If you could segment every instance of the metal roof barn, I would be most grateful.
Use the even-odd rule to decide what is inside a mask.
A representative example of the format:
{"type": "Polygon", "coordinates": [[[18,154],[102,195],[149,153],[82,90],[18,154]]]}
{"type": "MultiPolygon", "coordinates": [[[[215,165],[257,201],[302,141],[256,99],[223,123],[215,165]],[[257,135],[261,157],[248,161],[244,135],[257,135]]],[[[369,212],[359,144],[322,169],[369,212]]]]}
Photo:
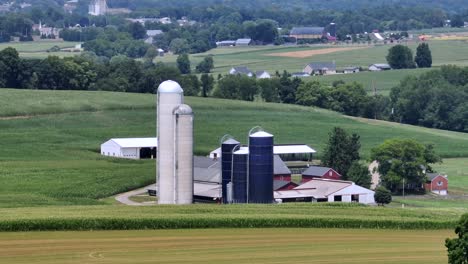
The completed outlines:
{"type": "Polygon", "coordinates": [[[113,157],[133,159],[154,158],[156,157],[157,141],[157,137],[151,137],[147,138],[113,138],[101,144],[101,154],[105,156],[109,156],[113,157]]]}

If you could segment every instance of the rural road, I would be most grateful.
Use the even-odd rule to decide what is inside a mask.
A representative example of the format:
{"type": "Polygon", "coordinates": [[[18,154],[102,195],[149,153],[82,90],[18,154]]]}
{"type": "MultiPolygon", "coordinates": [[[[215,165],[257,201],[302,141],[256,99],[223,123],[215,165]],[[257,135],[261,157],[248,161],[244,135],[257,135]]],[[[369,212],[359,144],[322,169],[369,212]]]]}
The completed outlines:
{"type": "Polygon", "coordinates": [[[121,203],[126,205],[135,206],[144,206],[153,205],[153,203],[141,203],[135,202],[129,199],[130,197],[146,193],[149,188],[155,189],[156,188],[155,184],[151,184],[151,185],[127,192],[119,194],[115,197],[116,200],[121,203]]]}

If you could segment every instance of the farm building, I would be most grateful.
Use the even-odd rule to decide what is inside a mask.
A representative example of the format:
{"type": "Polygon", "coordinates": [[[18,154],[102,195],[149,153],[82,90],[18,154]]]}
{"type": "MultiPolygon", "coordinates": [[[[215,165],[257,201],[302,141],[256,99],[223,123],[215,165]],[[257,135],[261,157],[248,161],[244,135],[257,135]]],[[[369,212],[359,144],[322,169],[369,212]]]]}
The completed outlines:
{"type": "Polygon", "coordinates": [[[101,144],[101,155],[115,157],[133,159],[148,159],[156,158],[157,146],[157,138],[151,137],[153,138],[114,138],[107,141],[101,144]]]}
{"type": "MultiPolygon", "coordinates": [[[[278,144],[273,146],[273,151],[274,155],[279,155],[282,161],[312,161],[312,155],[317,152],[312,148],[307,145],[303,144],[278,144]]],[[[218,148],[210,152],[210,158],[214,159],[221,157],[221,148],[218,148]]]]}
{"type": "Polygon", "coordinates": [[[146,30],[146,35],[149,37],[155,37],[155,36],[163,34],[163,31],[161,30],[146,30]]]}
{"type": "Polygon", "coordinates": [[[291,190],[299,186],[295,183],[290,181],[274,180],[273,185],[274,191],[280,191],[291,190]]]}
{"type": "Polygon", "coordinates": [[[386,64],[373,64],[369,66],[369,71],[380,71],[391,70],[391,69],[390,65],[386,64]]]}
{"type": "Polygon", "coordinates": [[[235,46],[236,42],[235,40],[224,40],[226,41],[222,41],[216,42],[217,47],[224,47],[222,46],[226,47],[226,46],[228,47],[235,46]]]}
{"type": "Polygon", "coordinates": [[[293,37],[297,39],[313,39],[322,38],[325,34],[325,28],[321,27],[293,27],[290,32],[290,37],[293,37]]]}
{"type": "Polygon", "coordinates": [[[242,39],[237,39],[235,43],[235,46],[247,46],[252,44],[252,40],[249,38],[246,38],[242,39]]]}
{"type": "Polygon", "coordinates": [[[333,62],[313,62],[306,65],[303,71],[304,72],[310,75],[318,75],[335,74],[336,72],[336,64],[333,60],[333,62]]]}
{"type": "Polygon", "coordinates": [[[233,67],[229,72],[229,74],[234,75],[245,75],[249,77],[252,77],[254,73],[251,70],[244,66],[239,66],[237,67],[233,67]]]}
{"type": "Polygon", "coordinates": [[[343,73],[346,74],[357,73],[361,70],[359,69],[361,68],[353,66],[351,67],[346,67],[343,69],[343,73]]]}
{"type": "Polygon", "coordinates": [[[256,78],[261,79],[270,79],[271,77],[271,76],[267,71],[263,70],[259,71],[256,71],[256,78]]]}
{"type": "Polygon", "coordinates": [[[290,170],[279,156],[280,155],[274,155],[274,174],[273,176],[274,180],[285,181],[291,181],[291,170],[290,170]]]}
{"type": "Polygon", "coordinates": [[[300,185],[291,190],[277,191],[274,192],[274,196],[276,200],[281,200],[281,202],[297,202],[301,201],[312,202],[358,202],[364,204],[374,204],[374,191],[361,187],[350,181],[341,181],[325,179],[315,179],[300,185]]]}
{"type": "Polygon", "coordinates": [[[310,166],[309,168],[305,170],[302,174],[302,182],[304,183],[314,179],[326,179],[339,180],[341,179],[341,175],[333,169],[332,168],[316,166],[310,166]]]}
{"type": "Polygon", "coordinates": [[[296,73],[291,73],[291,76],[294,77],[309,77],[310,75],[310,74],[303,72],[294,72],[296,73]]]}
{"type": "Polygon", "coordinates": [[[425,190],[440,195],[447,195],[448,193],[448,180],[446,175],[442,175],[438,173],[426,173],[427,180],[425,184],[424,183],[425,190]]]}

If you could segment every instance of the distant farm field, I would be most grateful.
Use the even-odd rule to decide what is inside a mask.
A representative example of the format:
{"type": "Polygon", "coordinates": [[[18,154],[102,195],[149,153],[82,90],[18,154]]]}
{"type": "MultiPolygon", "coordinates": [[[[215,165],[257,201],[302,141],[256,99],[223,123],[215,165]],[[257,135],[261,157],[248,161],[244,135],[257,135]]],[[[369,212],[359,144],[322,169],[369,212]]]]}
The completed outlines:
{"type": "MultiPolygon", "coordinates": [[[[150,137],[156,134],[155,95],[103,92],[26,90],[0,89],[0,139],[0,183],[0,207],[17,207],[51,205],[90,204],[103,204],[99,199],[155,182],[155,162],[148,160],[135,161],[102,157],[99,152],[100,144],[113,137],[150,137]]],[[[195,112],[195,152],[199,155],[205,155],[218,146],[219,139],[228,132],[244,143],[247,131],[254,126],[260,125],[273,134],[277,143],[305,143],[317,150],[316,159],[321,157],[329,132],[333,127],[338,126],[361,135],[362,156],[367,159],[371,148],[390,138],[412,138],[424,143],[434,143],[437,152],[445,157],[468,157],[468,134],[379,121],[346,117],[337,113],[316,108],[291,105],[214,99],[210,98],[187,97],[186,102],[192,106],[195,112]]],[[[461,180],[460,184],[468,187],[468,182],[461,180]]]]}
{"type": "Polygon", "coordinates": [[[361,230],[337,229],[221,229],[201,230],[159,230],[129,231],[55,232],[5,233],[0,236],[0,262],[13,264],[20,263],[143,263],[343,263],[447,263],[447,256],[444,242],[445,238],[454,236],[451,231],[445,230],[433,231],[361,230]]]}
{"type": "Polygon", "coordinates": [[[55,41],[51,41],[43,40],[45,41],[40,41],[20,42],[16,43],[12,42],[8,43],[0,43],[0,50],[3,50],[4,48],[11,47],[15,48],[19,53],[21,57],[28,58],[33,58],[42,59],[52,55],[61,57],[78,55],[80,53],[64,52],[47,52],[47,50],[55,46],[62,48],[72,48],[80,42],[55,41]]]}

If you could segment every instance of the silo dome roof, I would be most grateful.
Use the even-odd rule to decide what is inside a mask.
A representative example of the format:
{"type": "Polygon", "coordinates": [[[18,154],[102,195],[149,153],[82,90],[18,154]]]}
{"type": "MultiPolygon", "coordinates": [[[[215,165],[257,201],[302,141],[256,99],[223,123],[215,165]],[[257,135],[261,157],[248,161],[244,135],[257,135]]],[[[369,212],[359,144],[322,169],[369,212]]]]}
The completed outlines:
{"type": "Polygon", "coordinates": [[[185,104],[181,104],[176,108],[174,110],[174,114],[187,115],[193,114],[193,111],[191,107],[190,106],[185,104]]]}
{"type": "Polygon", "coordinates": [[[273,135],[264,131],[259,131],[257,132],[256,132],[250,135],[250,137],[273,137],[273,135]]]}
{"type": "Polygon", "coordinates": [[[176,82],[171,80],[168,80],[161,83],[158,88],[158,93],[183,93],[183,90],[180,85],[176,82]]]}

